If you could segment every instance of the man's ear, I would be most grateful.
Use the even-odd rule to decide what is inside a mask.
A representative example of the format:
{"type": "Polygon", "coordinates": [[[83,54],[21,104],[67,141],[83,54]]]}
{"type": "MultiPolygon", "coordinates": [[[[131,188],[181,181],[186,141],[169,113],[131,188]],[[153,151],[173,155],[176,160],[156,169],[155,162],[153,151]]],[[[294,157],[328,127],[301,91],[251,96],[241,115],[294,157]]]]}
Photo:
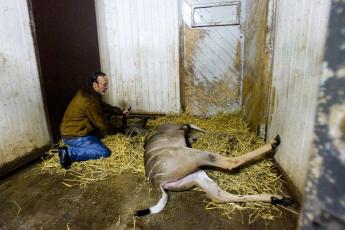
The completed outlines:
{"type": "Polygon", "coordinates": [[[93,89],[97,89],[98,86],[96,81],[95,81],[92,83],[92,87],[93,89]]]}

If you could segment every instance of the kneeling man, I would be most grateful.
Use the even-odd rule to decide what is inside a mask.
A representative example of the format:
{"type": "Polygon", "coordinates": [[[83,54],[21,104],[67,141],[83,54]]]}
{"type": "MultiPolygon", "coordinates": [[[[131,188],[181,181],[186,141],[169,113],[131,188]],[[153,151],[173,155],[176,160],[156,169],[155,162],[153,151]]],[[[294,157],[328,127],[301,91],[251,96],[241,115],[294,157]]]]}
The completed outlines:
{"type": "Polygon", "coordinates": [[[94,72],[88,77],[87,86],[80,89],[69,104],[63,118],[60,128],[61,136],[67,147],[61,147],[58,149],[60,162],[61,166],[66,169],[70,167],[73,161],[85,161],[91,159],[97,159],[101,157],[110,157],[111,151],[100,141],[100,137],[117,132],[111,126],[105,115],[107,114],[128,115],[128,111],[123,112],[120,108],[106,104],[102,100],[102,96],[108,88],[108,79],[105,73],[99,72],[94,72]]]}

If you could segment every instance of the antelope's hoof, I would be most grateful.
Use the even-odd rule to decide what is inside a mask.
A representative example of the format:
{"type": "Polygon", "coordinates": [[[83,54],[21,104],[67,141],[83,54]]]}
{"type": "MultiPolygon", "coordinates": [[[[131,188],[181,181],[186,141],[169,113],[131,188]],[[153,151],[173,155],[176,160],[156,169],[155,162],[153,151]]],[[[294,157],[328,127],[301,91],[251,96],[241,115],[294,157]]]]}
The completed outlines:
{"type": "Polygon", "coordinates": [[[272,150],[274,150],[280,145],[281,141],[281,139],[279,135],[277,135],[274,139],[274,143],[270,146],[272,146],[272,150]]]}
{"type": "Polygon", "coordinates": [[[279,199],[275,197],[271,197],[271,204],[275,205],[279,204],[284,206],[288,206],[294,203],[294,200],[293,199],[288,197],[284,197],[281,199],[279,199]]]}
{"type": "Polygon", "coordinates": [[[149,208],[148,209],[140,210],[136,211],[135,216],[140,216],[138,217],[143,216],[150,214],[151,212],[149,208]]]}

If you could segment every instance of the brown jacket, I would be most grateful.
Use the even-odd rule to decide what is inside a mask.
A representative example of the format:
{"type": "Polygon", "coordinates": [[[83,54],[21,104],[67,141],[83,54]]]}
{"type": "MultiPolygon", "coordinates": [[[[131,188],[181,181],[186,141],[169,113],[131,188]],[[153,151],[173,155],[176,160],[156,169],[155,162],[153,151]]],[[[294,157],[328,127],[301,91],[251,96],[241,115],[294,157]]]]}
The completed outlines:
{"type": "Polygon", "coordinates": [[[98,131],[103,135],[109,134],[112,130],[108,120],[104,117],[105,113],[122,114],[122,110],[116,107],[107,104],[103,102],[101,96],[89,87],[84,88],[80,89],[69,104],[63,118],[62,122],[60,126],[60,132],[62,137],[71,137],[84,136],[92,133],[98,131]]]}

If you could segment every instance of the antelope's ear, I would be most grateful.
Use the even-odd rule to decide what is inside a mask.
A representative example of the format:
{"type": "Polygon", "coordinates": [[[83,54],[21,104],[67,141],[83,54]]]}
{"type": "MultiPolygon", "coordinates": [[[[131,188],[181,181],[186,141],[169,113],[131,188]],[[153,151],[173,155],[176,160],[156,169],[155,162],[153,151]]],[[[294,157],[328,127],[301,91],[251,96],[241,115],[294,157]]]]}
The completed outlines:
{"type": "Polygon", "coordinates": [[[190,130],[191,129],[204,133],[206,132],[202,129],[192,124],[186,124],[190,130]]]}

